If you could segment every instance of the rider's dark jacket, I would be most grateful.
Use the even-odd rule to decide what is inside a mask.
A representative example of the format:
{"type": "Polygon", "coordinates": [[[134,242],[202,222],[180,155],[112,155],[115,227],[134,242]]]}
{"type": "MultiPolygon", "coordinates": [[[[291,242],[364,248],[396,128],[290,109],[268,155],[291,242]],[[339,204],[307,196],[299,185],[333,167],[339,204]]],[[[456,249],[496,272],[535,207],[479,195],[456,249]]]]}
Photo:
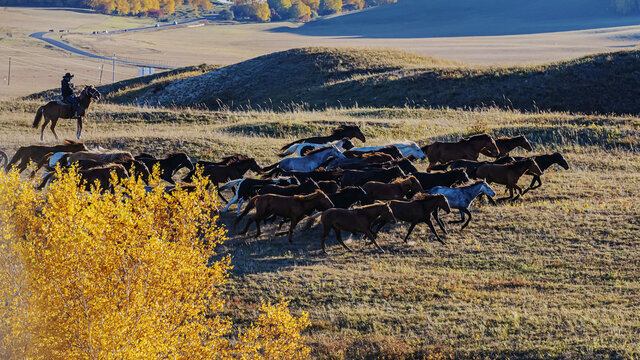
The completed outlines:
{"type": "Polygon", "coordinates": [[[63,78],[61,82],[61,86],[62,96],[64,98],[66,98],[75,94],[75,91],[73,83],[71,83],[71,79],[67,78],[63,78]]]}

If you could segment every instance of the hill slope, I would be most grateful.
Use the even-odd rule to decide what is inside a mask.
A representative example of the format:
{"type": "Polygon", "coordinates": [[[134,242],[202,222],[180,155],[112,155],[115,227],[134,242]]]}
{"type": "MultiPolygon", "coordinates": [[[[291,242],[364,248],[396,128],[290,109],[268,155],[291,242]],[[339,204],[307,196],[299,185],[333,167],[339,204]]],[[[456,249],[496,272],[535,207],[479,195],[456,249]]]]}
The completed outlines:
{"type": "Polygon", "coordinates": [[[578,30],[617,26],[636,25],[640,22],[640,16],[623,16],[615,12],[607,0],[565,0],[561,1],[549,0],[519,1],[507,0],[402,0],[397,3],[311,22],[297,29],[282,28],[278,31],[288,31],[311,36],[345,36],[383,38],[401,38],[509,35],[578,30]]]}
{"type": "Polygon", "coordinates": [[[223,107],[240,108],[246,107],[282,110],[294,104],[303,104],[311,108],[350,106],[402,107],[406,105],[425,107],[449,107],[458,108],[492,106],[530,111],[537,110],[565,111],[587,113],[640,113],[640,52],[634,51],[600,54],[563,62],[530,67],[494,68],[471,67],[398,51],[321,48],[304,48],[275,53],[217,69],[203,74],[129,89],[116,86],[119,91],[106,96],[112,103],[134,103],[155,106],[202,106],[212,109],[223,107]]]}

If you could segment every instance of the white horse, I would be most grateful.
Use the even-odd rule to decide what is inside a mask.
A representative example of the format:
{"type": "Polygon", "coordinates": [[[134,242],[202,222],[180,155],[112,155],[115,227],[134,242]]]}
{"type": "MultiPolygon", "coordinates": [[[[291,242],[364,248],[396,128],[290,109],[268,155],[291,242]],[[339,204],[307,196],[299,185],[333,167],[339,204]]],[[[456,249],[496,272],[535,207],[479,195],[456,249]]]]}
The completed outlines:
{"type": "Polygon", "coordinates": [[[395,146],[401,153],[405,157],[412,156],[419,159],[425,159],[426,155],[415,142],[405,141],[400,143],[396,143],[379,146],[372,146],[352,148],[351,150],[362,151],[366,151],[379,150],[386,147],[395,146]]]}
{"type": "Polygon", "coordinates": [[[493,201],[492,197],[496,195],[495,191],[484,181],[480,181],[470,185],[453,188],[438,186],[427,190],[431,194],[443,194],[447,199],[451,208],[454,208],[459,210],[462,219],[458,221],[453,221],[450,223],[461,223],[465,222],[465,214],[467,214],[468,218],[461,228],[462,231],[469,223],[471,219],[471,214],[468,208],[475,198],[482,194],[487,195],[492,203],[493,201]]]}
{"type": "Polygon", "coordinates": [[[354,146],[352,142],[349,139],[345,138],[346,139],[338,140],[322,144],[308,143],[300,143],[292,145],[283,152],[277,155],[281,157],[285,157],[294,153],[299,157],[303,156],[302,152],[305,150],[314,150],[323,147],[332,145],[342,152],[353,148],[354,146]]]}
{"type": "Polygon", "coordinates": [[[324,163],[331,157],[338,158],[346,158],[338,148],[332,145],[331,146],[323,149],[317,149],[306,155],[301,157],[295,157],[283,159],[279,162],[262,169],[268,172],[267,175],[278,168],[287,171],[293,171],[310,172],[316,169],[324,163]]]}

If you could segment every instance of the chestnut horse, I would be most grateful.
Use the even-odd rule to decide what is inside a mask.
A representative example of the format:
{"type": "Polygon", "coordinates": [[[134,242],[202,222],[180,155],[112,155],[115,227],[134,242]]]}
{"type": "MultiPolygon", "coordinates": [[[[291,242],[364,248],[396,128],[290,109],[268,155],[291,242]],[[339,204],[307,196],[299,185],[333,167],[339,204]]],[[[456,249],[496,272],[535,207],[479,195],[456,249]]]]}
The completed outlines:
{"type": "Polygon", "coordinates": [[[461,139],[456,142],[436,142],[430,145],[425,146],[421,148],[426,155],[430,164],[426,171],[430,171],[437,163],[445,163],[450,161],[459,159],[476,160],[481,152],[487,152],[493,156],[498,156],[499,151],[493,138],[487,134],[481,134],[470,137],[461,139]]]}
{"type": "Polygon", "coordinates": [[[499,152],[498,156],[493,156],[489,150],[485,149],[481,153],[490,157],[501,157],[508,156],[509,152],[513,150],[518,147],[522,147],[524,149],[528,151],[532,151],[533,147],[524,135],[520,135],[516,137],[502,137],[495,139],[496,144],[498,148],[499,152]]]}
{"type": "MultiPolygon", "coordinates": [[[[567,170],[569,169],[569,165],[563,155],[559,151],[554,153],[550,154],[537,155],[532,157],[542,172],[543,172],[554,164],[556,164],[567,170]]],[[[532,175],[533,177],[531,183],[528,188],[523,191],[523,194],[531,190],[537,189],[542,185],[541,176],[534,174],[530,172],[526,172],[525,175],[532,175]]],[[[514,160],[521,160],[525,158],[515,157],[514,160]]]]}
{"type": "Polygon", "coordinates": [[[86,151],[87,149],[84,143],[69,140],[65,140],[63,144],[54,146],[47,146],[35,145],[23,147],[20,147],[7,165],[6,168],[7,172],[16,162],[20,161],[20,165],[16,165],[19,173],[26,169],[30,162],[40,163],[49,153],[64,152],[71,152],[86,151]]]}
{"type": "MultiPolygon", "coordinates": [[[[68,105],[63,105],[56,101],[51,101],[38,109],[35,116],[33,124],[33,128],[37,128],[43,116],[44,118],[44,122],[42,126],[40,140],[42,141],[45,128],[50,121],[51,123],[51,130],[57,141],[58,137],[55,131],[55,127],[59,118],[69,119],[74,118],[74,112],[72,106],[68,105]]],[[[90,85],[84,88],[78,98],[78,103],[84,110],[83,115],[76,118],[77,122],[77,132],[76,137],[80,140],[82,129],[82,121],[85,115],[86,117],[86,112],[93,100],[99,101],[101,97],[100,92],[94,87],[90,85]]]]}
{"type": "Polygon", "coordinates": [[[332,134],[328,136],[322,136],[300,139],[283,146],[280,150],[283,152],[291,146],[295,144],[302,143],[323,144],[338,140],[341,140],[345,138],[349,139],[356,138],[360,140],[364,143],[366,140],[365,136],[357,125],[341,125],[333,130],[332,134]]]}
{"type": "Polygon", "coordinates": [[[486,164],[479,167],[476,171],[477,178],[485,180],[488,184],[492,182],[505,185],[510,192],[510,196],[499,200],[511,199],[515,200],[520,197],[523,193],[522,189],[517,184],[520,177],[526,172],[530,172],[536,175],[541,175],[542,171],[541,170],[533,159],[529,158],[526,159],[507,164],[486,164]],[[514,199],[514,190],[517,190],[518,194],[514,199]]]}
{"type": "MultiPolygon", "coordinates": [[[[432,195],[421,193],[415,196],[411,201],[403,201],[395,200],[388,203],[396,219],[410,223],[409,229],[404,239],[405,244],[417,224],[424,222],[428,225],[431,231],[439,242],[445,245],[444,241],[440,238],[435,229],[431,220],[431,214],[436,212],[441,209],[450,214],[451,209],[446,197],[443,195],[432,195]]],[[[382,227],[387,223],[381,221],[375,233],[379,232],[382,227]]],[[[441,228],[445,234],[447,233],[443,225],[441,228]]]]}
{"type": "Polygon", "coordinates": [[[362,187],[372,200],[395,200],[413,196],[415,194],[422,192],[423,189],[418,180],[413,176],[406,177],[408,178],[394,180],[393,182],[387,183],[372,181],[365,183],[362,187]]]}
{"type": "Polygon", "coordinates": [[[371,204],[350,210],[335,208],[324,211],[321,217],[321,221],[323,226],[323,234],[321,240],[322,252],[326,254],[326,237],[333,228],[337,239],[344,248],[349,252],[353,251],[343,242],[341,235],[341,230],[353,233],[362,233],[369,238],[379,251],[385,253],[376,241],[376,235],[372,232],[371,227],[376,220],[380,219],[387,222],[395,223],[395,218],[389,205],[382,203],[371,204]]]}
{"type": "Polygon", "coordinates": [[[299,221],[303,219],[308,213],[314,209],[319,211],[323,211],[332,208],[334,205],[328,197],[321,190],[317,190],[309,195],[282,196],[273,194],[259,195],[252,197],[248,204],[241,214],[234,221],[233,226],[236,227],[238,223],[251,209],[256,208],[256,213],[248,221],[245,227],[239,234],[246,234],[252,222],[256,222],[257,232],[256,236],[261,235],[260,224],[261,221],[273,215],[279,216],[283,218],[287,218],[291,220],[288,236],[289,243],[293,242],[293,231],[299,221]]]}

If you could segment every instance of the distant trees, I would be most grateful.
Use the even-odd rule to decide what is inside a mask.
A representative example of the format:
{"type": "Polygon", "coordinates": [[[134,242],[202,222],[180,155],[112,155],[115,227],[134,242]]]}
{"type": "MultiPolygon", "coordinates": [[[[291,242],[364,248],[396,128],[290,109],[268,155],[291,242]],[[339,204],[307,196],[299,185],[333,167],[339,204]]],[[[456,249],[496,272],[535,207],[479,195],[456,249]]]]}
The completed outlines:
{"type": "Polygon", "coordinates": [[[292,19],[295,19],[301,21],[309,21],[311,18],[311,8],[307,5],[301,1],[294,3],[290,9],[289,14],[292,19]]]}
{"type": "Polygon", "coordinates": [[[183,3],[191,3],[197,13],[199,8],[210,9],[212,5],[211,0],[85,0],[88,6],[98,11],[106,13],[117,13],[123,15],[137,15],[143,13],[149,13],[151,10],[150,16],[157,15],[157,11],[160,10],[164,13],[171,14],[175,12],[175,6],[183,3]]]}

